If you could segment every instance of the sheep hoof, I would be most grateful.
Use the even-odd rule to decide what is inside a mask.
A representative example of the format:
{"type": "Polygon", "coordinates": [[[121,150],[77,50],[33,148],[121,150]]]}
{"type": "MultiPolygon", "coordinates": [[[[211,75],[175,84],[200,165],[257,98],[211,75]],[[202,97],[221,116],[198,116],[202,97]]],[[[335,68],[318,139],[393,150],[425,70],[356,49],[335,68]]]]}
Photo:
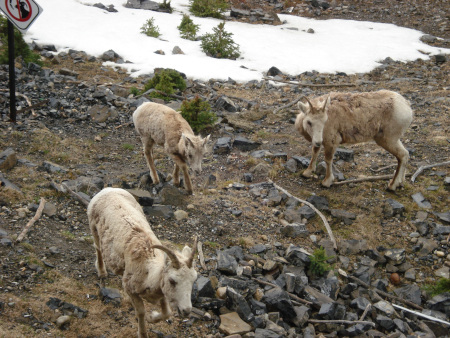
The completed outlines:
{"type": "Polygon", "coordinates": [[[314,172],[310,170],[306,169],[302,174],[303,177],[310,178],[314,176],[314,172]]]}
{"type": "Polygon", "coordinates": [[[332,185],[332,180],[331,182],[327,181],[323,180],[325,181],[322,181],[322,186],[328,188],[332,185]]]}

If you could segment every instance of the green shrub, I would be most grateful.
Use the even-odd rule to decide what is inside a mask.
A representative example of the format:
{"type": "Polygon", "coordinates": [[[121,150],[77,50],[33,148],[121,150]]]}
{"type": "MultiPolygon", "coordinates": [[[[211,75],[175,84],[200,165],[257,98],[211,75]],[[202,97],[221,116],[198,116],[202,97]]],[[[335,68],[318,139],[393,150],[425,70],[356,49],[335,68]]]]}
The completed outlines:
{"type": "Polygon", "coordinates": [[[197,133],[209,126],[213,125],[217,121],[217,117],[215,113],[211,111],[211,108],[208,102],[202,100],[197,96],[190,101],[184,100],[181,107],[181,114],[185,120],[189,123],[194,132],[197,133]]]}
{"type": "Polygon", "coordinates": [[[327,259],[328,260],[333,257],[327,257],[325,251],[326,250],[322,247],[318,247],[310,257],[311,262],[310,263],[308,272],[312,275],[317,276],[321,276],[326,272],[331,270],[332,266],[327,263],[327,259]]]}
{"type": "Polygon", "coordinates": [[[199,29],[199,25],[194,24],[192,20],[188,15],[184,14],[181,22],[179,26],[177,27],[180,32],[180,34],[183,39],[194,40],[195,40],[199,29]]]}
{"type": "Polygon", "coordinates": [[[202,50],[209,56],[216,58],[220,58],[235,59],[240,56],[239,46],[235,43],[231,37],[233,34],[225,31],[224,27],[226,23],[222,22],[217,27],[213,28],[214,33],[210,34],[206,34],[202,37],[201,46],[202,50]]]}
{"type": "Polygon", "coordinates": [[[170,95],[174,94],[176,90],[182,91],[186,89],[186,83],[180,73],[175,70],[171,69],[163,69],[163,70],[156,72],[153,78],[151,79],[145,84],[143,92],[145,92],[151,89],[155,89],[160,92],[151,92],[150,97],[160,98],[166,100],[170,100],[170,95]]]}
{"type": "Polygon", "coordinates": [[[190,0],[190,4],[189,9],[195,16],[202,17],[211,17],[220,19],[223,18],[223,14],[229,7],[228,3],[224,0],[190,0]]]}
{"type": "MultiPolygon", "coordinates": [[[[37,64],[43,67],[43,63],[40,59],[40,56],[29,48],[28,44],[24,41],[22,33],[14,27],[14,45],[15,57],[21,56],[24,62],[28,63],[32,62],[37,64]]],[[[8,20],[0,14],[0,38],[1,42],[0,53],[0,64],[9,64],[8,31],[8,20]]]]}
{"type": "Polygon", "coordinates": [[[141,95],[140,94],[140,93],[139,89],[135,87],[131,87],[130,89],[130,93],[134,95],[135,96],[141,95]]]}
{"type": "Polygon", "coordinates": [[[151,37],[155,37],[156,38],[160,36],[159,27],[154,24],[154,18],[150,18],[152,19],[148,19],[145,24],[141,27],[141,33],[151,37]]]}
{"type": "Polygon", "coordinates": [[[424,286],[425,291],[426,291],[434,297],[435,296],[442,293],[449,292],[450,292],[450,279],[444,277],[439,279],[436,283],[437,284],[431,285],[429,284],[424,286]]]}
{"type": "Polygon", "coordinates": [[[172,13],[171,2],[169,1],[164,0],[162,1],[164,2],[159,4],[159,8],[163,10],[168,13],[172,13]]]}

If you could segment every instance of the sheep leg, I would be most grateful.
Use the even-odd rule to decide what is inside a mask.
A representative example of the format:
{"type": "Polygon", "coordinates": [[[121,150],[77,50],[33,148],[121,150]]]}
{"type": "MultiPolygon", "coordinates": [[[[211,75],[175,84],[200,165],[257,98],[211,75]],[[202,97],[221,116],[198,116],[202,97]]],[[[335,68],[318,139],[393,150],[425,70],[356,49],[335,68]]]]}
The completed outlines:
{"type": "Polygon", "coordinates": [[[148,338],[147,331],[146,333],[145,316],[145,306],[143,301],[138,295],[129,293],[132,303],[136,312],[136,316],[138,321],[138,337],[141,338],[148,338]]]}
{"type": "Polygon", "coordinates": [[[325,158],[326,166],[326,173],[325,178],[322,182],[322,186],[326,187],[330,187],[334,181],[334,177],[332,167],[334,154],[336,149],[337,148],[333,146],[331,147],[324,147],[325,158]]]}
{"type": "Polygon", "coordinates": [[[312,147],[312,155],[311,160],[308,167],[307,168],[302,174],[303,177],[307,177],[308,178],[312,177],[316,169],[317,158],[319,153],[320,147],[312,147]]]}
{"type": "Polygon", "coordinates": [[[153,311],[151,315],[147,318],[150,323],[155,323],[164,320],[168,319],[171,315],[171,310],[169,305],[166,299],[164,298],[160,300],[161,312],[153,311]]]}
{"type": "Polygon", "coordinates": [[[107,273],[102,256],[102,253],[100,249],[100,241],[97,229],[95,226],[92,226],[92,230],[94,242],[94,246],[96,250],[96,260],[95,265],[98,275],[99,278],[102,278],[107,277],[107,273]]]}
{"type": "Polygon", "coordinates": [[[178,187],[180,184],[180,178],[179,174],[180,170],[180,167],[175,163],[174,167],[173,176],[173,181],[174,185],[178,187]]]}
{"type": "Polygon", "coordinates": [[[377,143],[397,158],[398,164],[394,176],[390,181],[388,185],[388,190],[395,191],[398,186],[402,185],[405,179],[406,171],[406,166],[409,159],[409,153],[399,139],[392,144],[388,142],[383,142],[377,143]]]}
{"type": "Polygon", "coordinates": [[[173,155],[173,159],[174,159],[176,165],[181,169],[183,173],[184,183],[186,189],[189,194],[193,194],[192,182],[191,181],[188,170],[188,167],[185,161],[178,155],[173,155]]]}
{"type": "Polygon", "coordinates": [[[143,140],[144,148],[144,152],[148,167],[149,167],[150,171],[150,175],[154,184],[159,184],[160,182],[154,162],[153,153],[152,149],[154,144],[152,140],[143,140]]]}

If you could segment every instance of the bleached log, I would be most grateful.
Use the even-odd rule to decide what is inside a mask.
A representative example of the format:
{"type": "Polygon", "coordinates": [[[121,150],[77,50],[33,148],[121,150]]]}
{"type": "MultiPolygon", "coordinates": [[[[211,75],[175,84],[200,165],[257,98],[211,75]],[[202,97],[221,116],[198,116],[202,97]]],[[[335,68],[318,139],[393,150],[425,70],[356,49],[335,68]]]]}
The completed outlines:
{"type": "Polygon", "coordinates": [[[41,198],[39,206],[34,217],[30,220],[22,231],[19,235],[16,240],[16,244],[17,243],[21,242],[31,227],[41,216],[46,202],[44,198],[41,198]]]}

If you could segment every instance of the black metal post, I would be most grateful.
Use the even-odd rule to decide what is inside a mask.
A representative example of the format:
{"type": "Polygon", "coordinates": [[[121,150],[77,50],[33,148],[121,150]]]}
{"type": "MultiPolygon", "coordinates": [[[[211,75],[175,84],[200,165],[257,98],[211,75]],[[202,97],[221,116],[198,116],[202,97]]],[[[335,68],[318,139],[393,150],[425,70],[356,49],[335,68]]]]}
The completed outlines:
{"type": "Polygon", "coordinates": [[[14,60],[15,56],[14,37],[14,27],[12,23],[8,19],[8,40],[9,62],[9,78],[10,100],[10,121],[16,124],[16,98],[15,91],[16,93],[15,86],[15,64],[14,60]]]}

